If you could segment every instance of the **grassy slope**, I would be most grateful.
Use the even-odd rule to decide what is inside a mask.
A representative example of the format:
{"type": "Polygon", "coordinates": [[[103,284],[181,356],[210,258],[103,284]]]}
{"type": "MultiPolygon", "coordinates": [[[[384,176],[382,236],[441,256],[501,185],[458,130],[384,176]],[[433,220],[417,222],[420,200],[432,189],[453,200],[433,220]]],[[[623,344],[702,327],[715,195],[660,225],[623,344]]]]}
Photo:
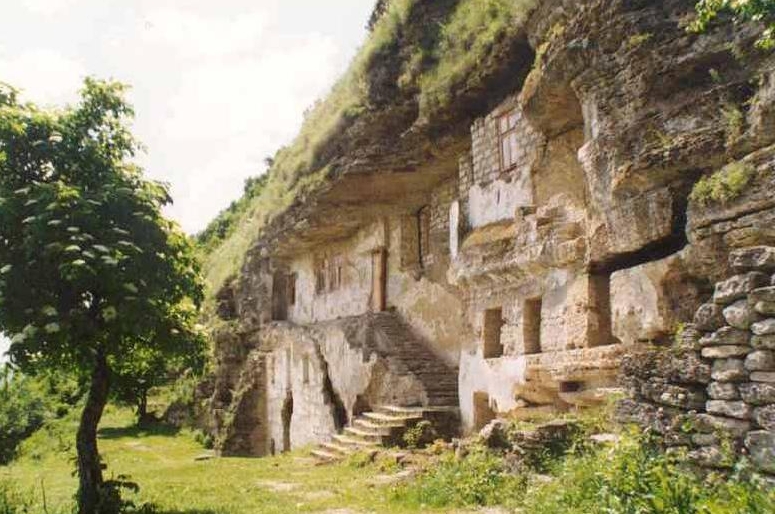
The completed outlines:
{"type": "MultiPolygon", "coordinates": [[[[399,513],[416,511],[391,501],[391,487],[371,485],[371,481],[383,472],[376,465],[361,467],[345,463],[331,466],[316,466],[304,450],[276,457],[259,459],[239,458],[223,458],[199,461],[193,459],[204,452],[190,432],[162,429],[152,432],[144,432],[132,427],[133,415],[125,409],[109,408],[101,427],[99,445],[108,468],[108,478],[112,473],[128,475],[142,487],[136,502],[153,502],[164,512],[199,513],[220,512],[237,514],[262,513],[319,512],[346,507],[353,512],[399,513]]],[[[0,482],[10,479],[23,493],[34,496],[34,512],[43,512],[43,500],[41,492],[44,488],[49,513],[66,512],[77,484],[72,472],[70,441],[75,427],[74,420],[66,420],[48,431],[44,429],[25,442],[22,457],[9,467],[0,467],[0,482]]]]}

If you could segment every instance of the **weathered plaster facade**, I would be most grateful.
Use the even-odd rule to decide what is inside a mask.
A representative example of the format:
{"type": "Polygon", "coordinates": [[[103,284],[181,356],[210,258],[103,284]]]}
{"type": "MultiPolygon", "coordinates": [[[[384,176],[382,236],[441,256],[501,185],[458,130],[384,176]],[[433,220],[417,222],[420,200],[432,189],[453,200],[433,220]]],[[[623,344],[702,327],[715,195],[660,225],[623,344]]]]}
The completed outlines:
{"type": "MultiPolygon", "coordinates": [[[[748,197],[744,206],[718,216],[690,204],[689,193],[697,180],[731,162],[751,162],[769,174],[774,142],[772,56],[750,56],[743,62],[730,49],[730,35],[721,31],[698,38],[687,34],[676,20],[692,11],[692,2],[675,0],[631,6],[611,0],[577,2],[540,1],[524,36],[532,51],[541,47],[540,59],[514,71],[511,91],[494,102],[484,96],[465,136],[450,133],[443,153],[426,140],[415,142],[409,129],[401,143],[423,149],[422,156],[408,161],[380,153],[370,169],[361,158],[357,170],[338,176],[317,198],[282,216],[259,238],[247,257],[240,277],[220,294],[222,318],[239,320],[239,330],[223,334],[226,347],[241,339],[243,352],[222,353],[223,370],[213,398],[225,451],[262,454],[323,441],[363,412],[383,404],[459,407],[461,432],[472,432],[496,415],[524,416],[593,405],[603,400],[606,389],[615,386],[622,355],[643,343],[668,344],[680,323],[689,320],[725,267],[727,253],[738,247],[775,238],[767,223],[775,220],[775,208],[767,198],[748,197]],[[724,130],[719,101],[745,105],[745,124],[734,141],[724,130]],[[612,34],[655,33],[641,47],[630,47],[612,34]],[[710,68],[735,62],[720,83],[705,78],[710,68]],[[740,90],[757,75],[764,78],[756,89],[740,90]]],[[[756,31],[737,33],[734,44],[749,44],[756,31]]]]}

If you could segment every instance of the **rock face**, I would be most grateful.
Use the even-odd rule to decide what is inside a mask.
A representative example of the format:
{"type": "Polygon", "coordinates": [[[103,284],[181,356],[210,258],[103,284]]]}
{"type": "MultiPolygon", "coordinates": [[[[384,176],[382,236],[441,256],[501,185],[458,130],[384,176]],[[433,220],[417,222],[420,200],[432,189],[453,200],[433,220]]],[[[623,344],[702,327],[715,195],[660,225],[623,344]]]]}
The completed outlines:
{"type": "MultiPolygon", "coordinates": [[[[502,413],[518,417],[598,404],[616,383],[623,355],[633,374],[631,411],[696,410],[739,431],[767,429],[769,389],[746,387],[754,381],[769,382],[775,322],[770,314],[775,235],[775,131],[773,55],[748,51],[761,26],[720,26],[703,35],[687,34],[684,21],[692,17],[695,1],[547,0],[537,2],[501,64],[483,63],[476,73],[489,86],[466,89],[450,104],[447,124],[411,117],[420,110],[404,97],[394,116],[353,124],[363,130],[332,150],[335,169],[321,187],[283,213],[257,236],[239,275],[220,292],[218,313],[229,325],[218,334],[218,370],[212,402],[223,452],[264,454],[325,440],[355,417],[382,405],[458,407],[462,433],[476,431],[502,413]],[[749,182],[723,201],[689,197],[694,183],[730,164],[748,172],[749,182]],[[693,319],[696,324],[681,331],[681,360],[637,353],[641,344],[669,344],[679,324],[693,319]],[[392,142],[375,151],[373,140],[392,142]]],[[[396,74],[376,66],[372,73],[383,78],[396,74]]],[[[766,436],[751,439],[759,455],[766,436]]],[[[409,33],[422,31],[422,19],[416,19],[409,33]]],[[[715,465],[724,460],[705,452],[715,465]]],[[[661,426],[672,420],[649,420],[661,426]]]]}
{"type": "MultiPolygon", "coordinates": [[[[769,317],[747,330],[728,326],[716,328],[717,323],[702,323],[705,331],[689,328],[691,335],[699,340],[699,356],[697,345],[685,344],[673,349],[652,349],[628,356],[625,360],[624,377],[629,386],[630,397],[620,408],[621,418],[652,427],[658,427],[667,444],[690,446],[690,455],[698,465],[715,468],[730,468],[736,461],[735,450],[746,448],[752,462],[764,473],[774,473],[775,437],[773,415],[775,411],[775,385],[768,380],[775,368],[775,353],[767,348],[767,341],[752,333],[768,323],[769,317]],[[712,381],[706,387],[707,400],[703,402],[687,392],[702,386],[708,365],[712,381]],[[652,395],[653,383],[659,383],[663,391],[683,392],[678,402],[672,395],[652,395]],[[675,367],[702,370],[696,373],[703,379],[693,378],[689,371],[678,377],[672,372],[675,367]]],[[[771,251],[764,247],[737,250],[730,255],[730,267],[734,269],[756,269],[749,277],[758,277],[752,283],[739,275],[717,284],[714,301],[722,307],[727,303],[752,305],[771,294],[771,286],[755,287],[768,282],[769,275],[753,273],[771,271],[771,264],[761,255],[770,255],[771,251]]],[[[705,304],[699,308],[695,320],[707,320],[710,309],[705,304]]]]}

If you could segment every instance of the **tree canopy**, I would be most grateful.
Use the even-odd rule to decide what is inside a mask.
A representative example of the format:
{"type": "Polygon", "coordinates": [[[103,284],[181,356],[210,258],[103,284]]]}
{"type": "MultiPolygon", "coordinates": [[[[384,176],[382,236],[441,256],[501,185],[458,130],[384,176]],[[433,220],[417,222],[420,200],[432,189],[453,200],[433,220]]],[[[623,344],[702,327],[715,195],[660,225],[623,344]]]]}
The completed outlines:
{"type": "Polygon", "coordinates": [[[20,103],[16,91],[7,86],[0,87],[0,330],[11,335],[10,361],[27,373],[50,369],[71,370],[91,380],[78,438],[81,512],[95,512],[102,477],[96,450],[96,427],[108,397],[111,369],[128,370],[152,354],[171,356],[203,352],[202,336],[196,329],[197,310],[203,296],[199,265],[188,237],[162,214],[162,207],[172,201],[166,185],[145,179],[133,159],[140,147],[128,128],[134,110],[125,100],[126,85],[86,79],[78,105],[58,110],[43,110],[30,103],[20,103]]]}

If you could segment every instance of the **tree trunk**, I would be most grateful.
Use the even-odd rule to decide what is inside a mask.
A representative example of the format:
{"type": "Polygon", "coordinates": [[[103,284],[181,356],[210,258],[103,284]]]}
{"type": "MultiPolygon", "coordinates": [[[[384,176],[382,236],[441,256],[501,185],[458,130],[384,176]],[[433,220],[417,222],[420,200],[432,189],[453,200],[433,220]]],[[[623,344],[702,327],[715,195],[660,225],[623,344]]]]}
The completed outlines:
{"type": "Polygon", "coordinates": [[[96,356],[86,403],[82,413],[77,435],[77,454],[79,481],[78,500],[78,514],[98,514],[99,490],[102,483],[102,470],[97,445],[97,428],[107,401],[109,389],[109,370],[105,355],[104,349],[100,348],[96,356]]]}
{"type": "Polygon", "coordinates": [[[138,423],[139,426],[145,426],[149,421],[147,407],[147,401],[148,389],[142,389],[139,395],[138,403],[137,407],[138,423]]]}

